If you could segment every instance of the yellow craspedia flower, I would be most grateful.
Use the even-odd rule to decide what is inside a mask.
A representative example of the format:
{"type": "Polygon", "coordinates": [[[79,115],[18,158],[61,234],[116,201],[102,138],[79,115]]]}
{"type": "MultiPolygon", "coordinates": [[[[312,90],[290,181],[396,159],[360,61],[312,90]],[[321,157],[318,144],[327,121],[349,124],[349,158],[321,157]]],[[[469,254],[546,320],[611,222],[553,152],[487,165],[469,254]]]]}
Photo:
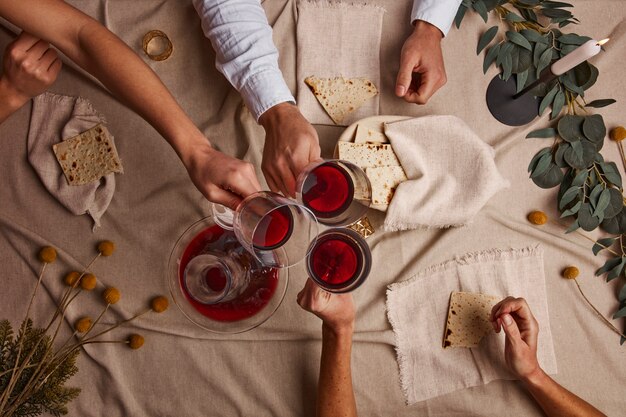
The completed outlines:
{"type": "Polygon", "coordinates": [[[98,245],[98,250],[102,256],[111,256],[115,250],[115,245],[112,241],[104,240],[106,241],[101,241],[98,245]]]}
{"type": "Polygon", "coordinates": [[[72,271],[72,272],[67,273],[64,278],[64,283],[68,286],[73,286],[77,283],[76,282],[80,276],[80,273],[76,271],[72,271]]]}
{"type": "Polygon", "coordinates": [[[102,295],[104,300],[107,304],[113,304],[117,303],[120,299],[121,298],[121,294],[119,290],[117,288],[113,287],[109,287],[104,290],[104,291],[102,295]]]}
{"type": "Polygon", "coordinates": [[[626,128],[622,126],[617,126],[619,127],[616,127],[610,131],[610,139],[611,139],[618,142],[623,140],[626,139],[626,128]]]}
{"type": "Polygon", "coordinates": [[[151,309],[155,312],[160,313],[165,311],[169,307],[169,303],[168,299],[164,296],[158,296],[154,298],[153,298],[151,302],[151,309]]]}
{"type": "Polygon", "coordinates": [[[81,288],[88,291],[92,290],[96,287],[97,281],[96,277],[95,275],[91,273],[86,273],[82,278],[80,282],[80,284],[81,288]]]}
{"type": "Polygon", "coordinates": [[[138,349],[142,347],[144,343],[144,339],[141,335],[137,334],[131,334],[128,339],[128,343],[130,348],[133,349],[138,349]]]}
{"type": "Polygon", "coordinates": [[[38,255],[40,261],[41,261],[45,263],[52,263],[56,260],[57,256],[57,253],[54,247],[46,246],[41,249],[38,255]]]}
{"type": "Polygon", "coordinates": [[[87,317],[84,317],[75,322],[75,330],[80,333],[84,333],[88,331],[91,327],[92,326],[92,322],[91,318],[87,317]]]}
{"type": "Polygon", "coordinates": [[[577,267],[573,266],[568,266],[570,267],[565,268],[562,273],[563,277],[567,279],[576,279],[579,275],[579,270],[577,267]]]}
{"type": "Polygon", "coordinates": [[[536,225],[542,225],[546,223],[548,219],[547,215],[544,212],[540,211],[534,211],[530,213],[529,213],[527,217],[528,221],[533,224],[536,225]]]}

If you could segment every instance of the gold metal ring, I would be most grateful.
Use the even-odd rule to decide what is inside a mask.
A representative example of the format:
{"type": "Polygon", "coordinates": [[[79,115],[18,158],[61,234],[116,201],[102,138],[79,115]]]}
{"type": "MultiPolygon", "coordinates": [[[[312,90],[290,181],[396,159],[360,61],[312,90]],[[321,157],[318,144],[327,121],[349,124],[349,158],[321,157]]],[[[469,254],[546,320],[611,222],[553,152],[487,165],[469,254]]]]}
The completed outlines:
{"type": "Polygon", "coordinates": [[[173,51],[173,45],[168,36],[163,32],[159,30],[152,30],[144,35],[142,43],[143,50],[146,55],[151,59],[155,61],[161,61],[165,60],[170,57],[173,51]],[[150,53],[148,48],[151,41],[156,38],[160,38],[165,42],[165,46],[163,51],[157,54],[150,53]]]}

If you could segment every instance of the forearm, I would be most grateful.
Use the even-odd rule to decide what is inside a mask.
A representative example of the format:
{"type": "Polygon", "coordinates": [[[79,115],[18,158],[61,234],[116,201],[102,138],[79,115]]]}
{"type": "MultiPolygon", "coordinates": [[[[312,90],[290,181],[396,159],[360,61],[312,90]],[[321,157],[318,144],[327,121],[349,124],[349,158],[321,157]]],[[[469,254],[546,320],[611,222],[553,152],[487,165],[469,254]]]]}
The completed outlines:
{"type": "Polygon", "coordinates": [[[5,79],[0,77],[0,124],[4,122],[10,115],[16,111],[25,104],[29,97],[20,97],[8,84],[5,79]]]}
{"type": "Polygon", "coordinates": [[[581,417],[606,416],[604,414],[582,399],[561,386],[551,378],[542,370],[538,369],[534,374],[522,380],[525,386],[546,414],[548,417],[560,417],[564,416],[577,417],[581,417]]]}
{"type": "Polygon", "coordinates": [[[435,26],[442,32],[443,36],[447,35],[462,0],[414,0],[411,15],[411,23],[413,23],[417,20],[425,21],[435,26]]]}
{"type": "Polygon", "coordinates": [[[320,370],[318,385],[317,412],[317,417],[357,417],[356,404],[352,384],[351,367],[352,327],[334,331],[323,324],[322,331],[323,337],[320,370]]]}

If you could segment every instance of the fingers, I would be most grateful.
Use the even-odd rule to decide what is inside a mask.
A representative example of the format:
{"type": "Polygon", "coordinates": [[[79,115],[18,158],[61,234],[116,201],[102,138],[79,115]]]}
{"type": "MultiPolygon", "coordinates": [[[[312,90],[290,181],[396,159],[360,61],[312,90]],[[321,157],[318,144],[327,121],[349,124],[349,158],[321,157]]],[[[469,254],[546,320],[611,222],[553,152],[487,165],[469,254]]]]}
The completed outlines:
{"type": "Polygon", "coordinates": [[[523,342],[519,329],[516,322],[510,314],[505,314],[501,317],[500,321],[504,329],[505,334],[510,343],[515,346],[521,342],[523,342]]]}
{"type": "Polygon", "coordinates": [[[400,66],[397,77],[395,90],[395,94],[399,97],[404,97],[409,90],[412,81],[413,73],[415,67],[415,63],[416,59],[415,60],[408,55],[404,53],[401,54],[400,66]]]}
{"type": "Polygon", "coordinates": [[[439,75],[434,73],[433,71],[428,71],[421,74],[421,78],[419,87],[416,93],[417,94],[417,98],[416,102],[419,104],[426,104],[427,102],[432,96],[443,84],[440,83],[441,79],[439,75]]]}
{"type": "Polygon", "coordinates": [[[50,47],[50,45],[46,42],[42,40],[40,40],[37,42],[28,49],[27,52],[32,55],[35,59],[41,59],[45,53],[50,47]]]}
{"type": "Polygon", "coordinates": [[[504,314],[508,314],[515,313],[516,316],[523,320],[534,320],[534,317],[525,299],[521,298],[508,297],[501,301],[492,308],[490,320],[493,322],[498,317],[504,314]]]}
{"type": "Polygon", "coordinates": [[[49,69],[54,62],[54,61],[58,59],[58,55],[56,51],[54,49],[48,48],[39,59],[39,63],[41,67],[45,70],[49,70],[49,69]]]}
{"type": "Polygon", "coordinates": [[[15,39],[14,44],[24,51],[29,50],[35,44],[41,40],[36,37],[25,31],[24,31],[15,39]]]}
{"type": "Polygon", "coordinates": [[[243,199],[238,195],[233,193],[215,186],[206,193],[205,196],[208,200],[216,203],[224,205],[232,210],[236,210],[236,209],[243,199]]]}

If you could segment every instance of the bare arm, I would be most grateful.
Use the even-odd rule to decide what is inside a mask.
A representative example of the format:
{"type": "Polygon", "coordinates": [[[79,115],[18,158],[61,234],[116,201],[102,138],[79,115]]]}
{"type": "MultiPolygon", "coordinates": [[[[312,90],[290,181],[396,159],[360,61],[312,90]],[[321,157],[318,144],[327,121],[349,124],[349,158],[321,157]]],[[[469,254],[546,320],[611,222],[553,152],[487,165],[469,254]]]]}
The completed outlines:
{"type": "Polygon", "coordinates": [[[322,351],[318,384],[317,417],[357,417],[357,411],[352,382],[351,369],[351,355],[352,339],[355,317],[355,308],[351,294],[331,294],[318,287],[312,280],[308,279],[306,285],[298,295],[298,302],[302,308],[313,313],[322,319],[322,351]]]}
{"type": "Polygon", "coordinates": [[[508,297],[493,307],[491,315],[491,320],[496,332],[503,328],[506,336],[505,345],[505,360],[511,371],[521,380],[543,410],[550,417],[584,417],[605,416],[601,412],[585,401],[564,388],[547,375],[540,367],[536,356],[537,346],[538,326],[537,322],[524,299],[508,297]]]}
{"type": "Polygon", "coordinates": [[[0,15],[29,33],[54,45],[77,64],[100,80],[112,93],[151,124],[171,145],[184,163],[194,183],[208,199],[232,206],[240,201],[238,195],[249,195],[260,188],[253,169],[250,165],[226,156],[214,150],[202,134],[184,112],[158,77],[136,54],[115,35],[90,17],[60,0],[0,0],[0,15]],[[231,188],[236,194],[226,190],[231,188]]]}

